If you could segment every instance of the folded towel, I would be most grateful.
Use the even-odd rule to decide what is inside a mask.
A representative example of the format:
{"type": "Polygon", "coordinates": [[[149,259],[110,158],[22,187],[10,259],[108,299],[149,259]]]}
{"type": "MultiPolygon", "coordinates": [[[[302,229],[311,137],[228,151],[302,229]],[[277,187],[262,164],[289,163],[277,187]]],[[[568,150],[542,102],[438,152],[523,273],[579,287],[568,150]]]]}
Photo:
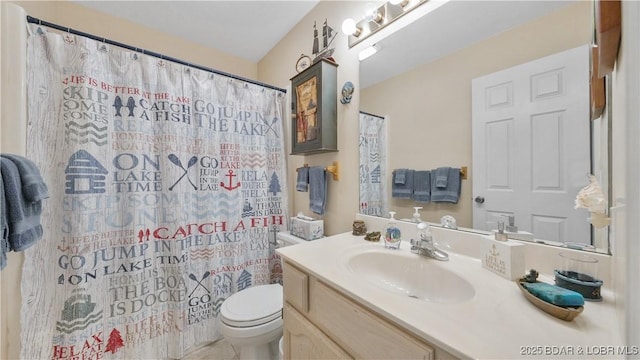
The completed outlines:
{"type": "Polygon", "coordinates": [[[431,172],[431,202],[438,202],[457,203],[460,197],[461,183],[460,168],[449,168],[447,179],[447,186],[443,189],[438,188],[436,185],[436,172],[434,171],[431,172]]]}
{"type": "Polygon", "coordinates": [[[403,185],[405,184],[406,180],[406,174],[409,169],[396,169],[394,172],[394,184],[403,185]]]}
{"type": "Polygon", "coordinates": [[[7,258],[6,254],[9,250],[8,237],[8,218],[7,213],[6,202],[4,192],[4,185],[2,180],[2,176],[0,176],[0,241],[0,270],[4,269],[7,263],[7,258]]]}
{"type": "Polygon", "coordinates": [[[392,197],[397,198],[412,199],[414,176],[415,170],[407,169],[397,169],[393,171],[392,188],[392,197]],[[401,184],[396,181],[396,177],[401,176],[404,174],[404,183],[401,184]]]}
{"type": "Polygon", "coordinates": [[[447,186],[448,175],[450,168],[451,167],[440,167],[435,170],[435,178],[436,184],[435,184],[438,189],[445,189],[447,186]]]}
{"type": "Polygon", "coordinates": [[[327,188],[327,181],[326,172],[323,167],[309,167],[309,187],[310,209],[313,212],[319,215],[324,215],[326,206],[327,188]]]}
{"type": "Polygon", "coordinates": [[[522,286],[526,288],[531,294],[544,301],[562,307],[573,307],[582,306],[584,303],[584,298],[580,293],[557,286],[542,282],[537,282],[533,283],[521,282],[522,286]]]}
{"type": "Polygon", "coordinates": [[[417,202],[429,202],[431,197],[431,181],[430,179],[431,175],[431,171],[415,171],[414,176],[413,196],[413,200],[417,202]]]}
{"type": "Polygon", "coordinates": [[[42,200],[49,197],[47,186],[42,178],[39,170],[35,164],[30,160],[18,155],[4,153],[0,156],[10,159],[17,167],[20,175],[20,179],[22,186],[22,193],[26,200],[33,202],[42,200]]]}
{"type": "Polygon", "coordinates": [[[302,192],[307,192],[308,190],[309,176],[309,167],[305,166],[297,169],[297,175],[296,190],[302,192]]]}
{"type": "Polygon", "coordinates": [[[2,175],[6,201],[7,211],[7,216],[9,228],[8,241],[10,250],[17,251],[23,251],[42,238],[43,231],[40,221],[40,217],[42,210],[42,205],[41,201],[30,201],[26,199],[23,190],[20,173],[16,164],[12,161],[4,157],[0,157],[0,171],[2,175]]]}

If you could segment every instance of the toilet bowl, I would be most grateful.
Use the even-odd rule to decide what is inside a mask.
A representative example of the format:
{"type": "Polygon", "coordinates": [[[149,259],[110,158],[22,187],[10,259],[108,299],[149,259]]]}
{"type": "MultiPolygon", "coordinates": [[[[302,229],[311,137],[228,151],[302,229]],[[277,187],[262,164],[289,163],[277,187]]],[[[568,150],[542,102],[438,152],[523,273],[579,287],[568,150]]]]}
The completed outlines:
{"type": "Polygon", "coordinates": [[[272,284],[268,285],[260,285],[249,288],[232,295],[223,302],[220,312],[221,326],[221,332],[224,337],[234,348],[238,354],[240,360],[249,359],[265,359],[272,360],[278,358],[278,342],[282,334],[283,321],[282,320],[283,292],[281,284],[272,284]]]}
{"type": "MultiPolygon", "coordinates": [[[[283,287],[279,284],[253,286],[234,294],[227,298],[223,303],[220,310],[221,328],[222,335],[233,347],[238,354],[240,360],[257,359],[263,359],[274,360],[279,358],[279,342],[283,333],[282,309],[283,305],[283,287]]],[[[290,246],[308,242],[287,232],[278,232],[277,237],[278,247],[290,246]]]]}

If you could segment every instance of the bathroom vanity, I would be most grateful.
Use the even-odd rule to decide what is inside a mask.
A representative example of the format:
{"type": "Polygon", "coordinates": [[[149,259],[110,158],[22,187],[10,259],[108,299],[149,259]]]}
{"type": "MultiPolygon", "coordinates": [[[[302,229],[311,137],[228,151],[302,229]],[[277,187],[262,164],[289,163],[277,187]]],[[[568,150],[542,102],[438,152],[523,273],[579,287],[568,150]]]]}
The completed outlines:
{"type": "MultiPolygon", "coordinates": [[[[284,351],[286,359],[335,359],[364,358],[405,359],[496,358],[577,358],[597,355],[612,358],[624,358],[612,294],[603,289],[604,301],[586,303],[584,312],[571,322],[562,321],[540,311],[525,299],[515,284],[482,268],[479,259],[449,251],[450,261],[438,261],[410,253],[408,241],[412,234],[404,234],[400,250],[386,250],[382,244],[366,242],[362,237],[344,233],[296,246],[277,250],[284,261],[284,351]]],[[[542,281],[553,283],[553,278],[543,276],[542,281]]]]}
{"type": "Polygon", "coordinates": [[[377,358],[390,359],[394,358],[409,359],[442,359],[454,357],[444,351],[406,331],[344,295],[321,280],[290,263],[286,262],[284,269],[284,282],[291,286],[285,287],[284,324],[284,342],[286,359],[351,359],[362,358],[366,359],[377,358]]]}

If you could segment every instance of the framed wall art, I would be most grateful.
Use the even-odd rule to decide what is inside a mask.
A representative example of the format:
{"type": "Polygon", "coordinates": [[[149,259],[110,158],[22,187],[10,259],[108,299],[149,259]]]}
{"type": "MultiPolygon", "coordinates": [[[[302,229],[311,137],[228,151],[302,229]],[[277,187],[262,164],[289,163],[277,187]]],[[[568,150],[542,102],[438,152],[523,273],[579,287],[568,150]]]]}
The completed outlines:
{"type": "Polygon", "coordinates": [[[291,79],[292,85],[292,124],[291,128],[292,148],[291,154],[309,154],[338,151],[337,146],[337,64],[327,59],[321,59],[291,79]]]}

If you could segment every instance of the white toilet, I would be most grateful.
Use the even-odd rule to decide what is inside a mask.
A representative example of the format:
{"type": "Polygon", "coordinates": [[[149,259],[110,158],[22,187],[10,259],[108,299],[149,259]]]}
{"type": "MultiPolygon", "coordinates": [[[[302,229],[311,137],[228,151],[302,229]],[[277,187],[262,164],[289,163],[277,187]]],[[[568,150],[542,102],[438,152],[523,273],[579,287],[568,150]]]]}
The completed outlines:
{"type": "MultiPolygon", "coordinates": [[[[227,298],[223,303],[220,310],[221,332],[224,337],[233,347],[238,354],[240,360],[258,359],[275,360],[279,358],[279,341],[283,332],[282,310],[283,306],[283,290],[280,284],[254,286],[236,293],[227,298]]],[[[294,245],[306,241],[291,235],[287,232],[279,232],[278,237],[279,247],[294,245]]]]}
{"type": "Polygon", "coordinates": [[[278,341],[282,335],[283,319],[282,321],[283,291],[280,284],[254,286],[232,295],[223,302],[220,313],[221,317],[221,332],[226,340],[232,345],[238,354],[240,360],[257,359],[273,360],[278,358],[278,341]]]}

